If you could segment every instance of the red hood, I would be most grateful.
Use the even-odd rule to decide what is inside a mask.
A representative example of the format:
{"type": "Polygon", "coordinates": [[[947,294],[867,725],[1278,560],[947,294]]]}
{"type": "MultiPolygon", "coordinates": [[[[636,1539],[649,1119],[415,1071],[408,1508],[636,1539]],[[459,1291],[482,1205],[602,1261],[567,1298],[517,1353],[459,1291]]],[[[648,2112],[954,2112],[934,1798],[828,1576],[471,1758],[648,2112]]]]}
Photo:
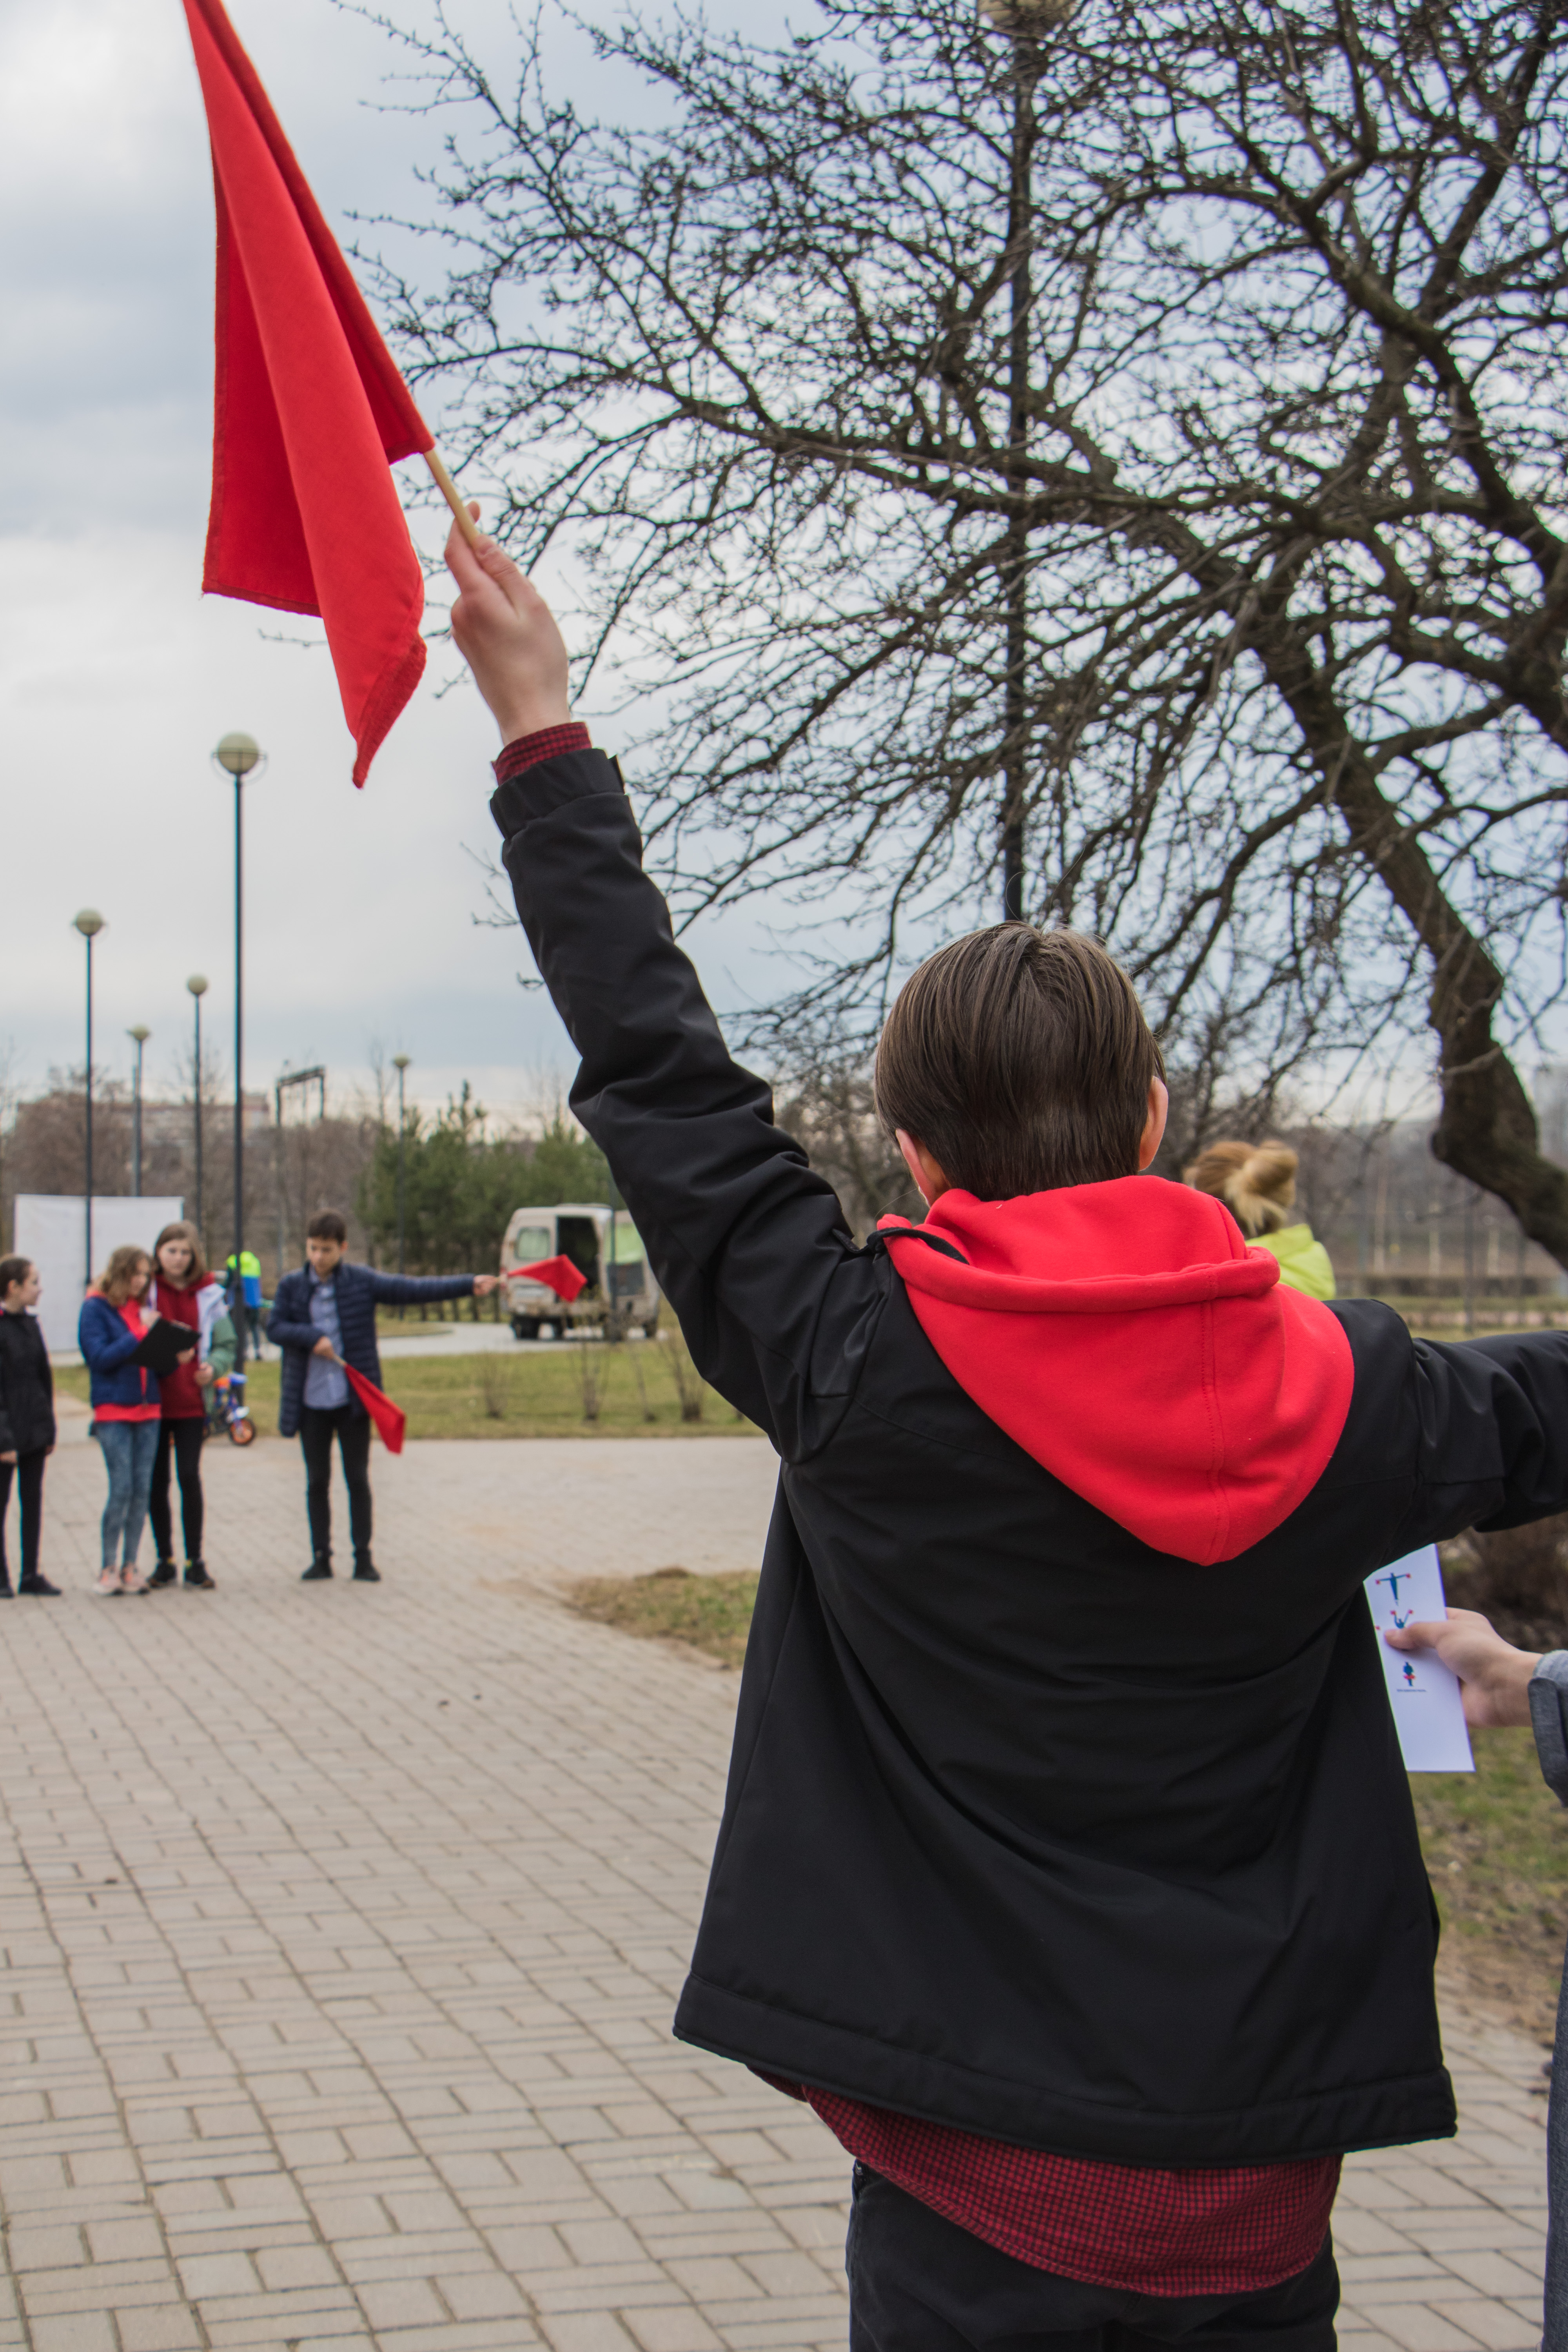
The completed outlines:
{"type": "Polygon", "coordinates": [[[941,1195],[920,1229],[891,1216],[879,1222],[920,1322],[948,1370],[986,1415],[1063,1483],[1152,1548],[1205,1566],[1234,1558],[1274,1529],[1306,1496],[1326,1465],[1344,1424],[1353,1381],[1350,1342],[1325,1306],[1280,1283],[1278,1260],[1247,1244],[1218,1200],[1172,1181],[1135,1177],[986,1202],[957,1189],[941,1195]],[[962,1264],[915,1237],[921,1232],[961,1252],[962,1264]]]}

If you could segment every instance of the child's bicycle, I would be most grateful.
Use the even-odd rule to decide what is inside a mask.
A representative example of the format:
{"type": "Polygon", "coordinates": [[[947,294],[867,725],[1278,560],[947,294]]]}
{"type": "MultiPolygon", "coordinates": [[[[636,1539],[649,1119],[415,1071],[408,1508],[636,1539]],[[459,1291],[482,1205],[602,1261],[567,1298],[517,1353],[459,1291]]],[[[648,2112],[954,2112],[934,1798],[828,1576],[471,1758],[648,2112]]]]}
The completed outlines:
{"type": "Polygon", "coordinates": [[[246,1375],[237,1371],[215,1378],[208,1391],[208,1433],[215,1435],[220,1429],[226,1431],[230,1442],[238,1445],[247,1445],[253,1442],[258,1432],[249,1417],[245,1399],[246,1375]]]}

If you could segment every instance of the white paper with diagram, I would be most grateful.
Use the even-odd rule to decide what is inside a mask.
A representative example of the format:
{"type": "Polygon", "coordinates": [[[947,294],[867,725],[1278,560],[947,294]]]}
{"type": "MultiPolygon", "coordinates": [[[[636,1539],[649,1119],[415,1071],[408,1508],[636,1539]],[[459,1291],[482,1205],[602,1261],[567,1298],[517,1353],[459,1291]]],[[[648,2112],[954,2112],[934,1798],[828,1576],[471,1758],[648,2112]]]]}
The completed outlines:
{"type": "Polygon", "coordinates": [[[1388,1564],[1364,1581],[1405,1769],[1421,1772],[1472,1771],[1475,1768],[1458,1678],[1429,1651],[1405,1653],[1390,1648],[1384,1633],[1417,1622],[1442,1621],[1447,1607],[1436,1546],[1429,1546],[1388,1564]]]}

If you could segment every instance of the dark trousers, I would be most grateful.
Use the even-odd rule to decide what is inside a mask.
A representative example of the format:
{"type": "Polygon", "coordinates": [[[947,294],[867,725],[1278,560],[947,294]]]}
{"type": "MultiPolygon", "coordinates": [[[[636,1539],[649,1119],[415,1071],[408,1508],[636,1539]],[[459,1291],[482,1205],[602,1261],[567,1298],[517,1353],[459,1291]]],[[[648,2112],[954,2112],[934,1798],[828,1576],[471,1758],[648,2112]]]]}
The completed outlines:
{"type": "Polygon", "coordinates": [[[372,1500],[368,1469],[371,1427],[368,1418],[346,1404],[330,1410],[301,1406],[300,1435],[307,1475],[307,1507],[313,1559],[328,1562],[331,1556],[331,1478],[332,1440],[337,1438],[349,1499],[351,1541],[356,1566],[369,1560],[372,1531],[372,1500]]]}
{"type": "Polygon", "coordinates": [[[1152,2347],[1194,2352],[1333,2352],[1339,2284],[1330,2240],[1309,2268],[1281,2285],[1249,2294],[1167,2298],[1085,2284],[1016,2262],[933,2211],[858,2162],[847,2253],[851,2301],[850,2352],[1152,2352],[1152,2347]]]}
{"type": "Polygon", "coordinates": [[[5,1523],[15,1473],[19,1506],[21,1575],[24,1580],[35,1577],[38,1570],[42,1519],[43,1482],[47,1449],[19,1453],[16,1462],[0,1462],[0,1581],[8,1582],[5,1540],[5,1523]]]}
{"type": "Polygon", "coordinates": [[[184,1417],[162,1421],[149,1496],[149,1512],[159,1563],[174,1560],[173,1523],[170,1504],[171,1462],[177,1475],[185,1558],[188,1563],[202,1559],[205,1507],[201,1477],[201,1456],[205,1430],[205,1417],[184,1417]]]}

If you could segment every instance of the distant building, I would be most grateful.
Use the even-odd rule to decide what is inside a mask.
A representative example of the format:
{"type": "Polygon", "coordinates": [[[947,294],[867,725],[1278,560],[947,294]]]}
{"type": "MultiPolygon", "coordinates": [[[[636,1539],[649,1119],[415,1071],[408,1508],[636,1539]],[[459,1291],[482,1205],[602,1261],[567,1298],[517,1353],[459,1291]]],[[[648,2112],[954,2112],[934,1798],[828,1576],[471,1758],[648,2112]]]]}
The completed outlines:
{"type": "MultiPolygon", "coordinates": [[[[194,1109],[189,1098],[183,1101],[144,1100],[142,1111],[144,1149],[165,1146],[177,1150],[188,1147],[194,1129],[194,1109]]],[[[267,1093],[247,1090],[244,1098],[244,1133],[247,1139],[256,1131],[272,1127],[272,1101],[267,1093]]],[[[204,1101],[203,1112],[204,1136],[233,1133],[233,1099],[231,1096],[204,1101]]]]}

